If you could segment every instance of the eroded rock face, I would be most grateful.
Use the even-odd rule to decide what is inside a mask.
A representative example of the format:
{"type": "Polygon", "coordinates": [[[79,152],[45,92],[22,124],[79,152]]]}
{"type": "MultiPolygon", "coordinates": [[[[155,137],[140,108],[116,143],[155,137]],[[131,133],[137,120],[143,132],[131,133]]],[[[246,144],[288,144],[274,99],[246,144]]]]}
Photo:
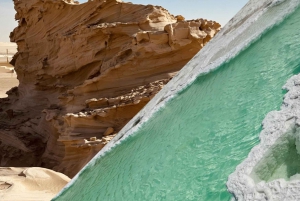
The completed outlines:
{"type": "Polygon", "coordinates": [[[185,22],[182,16],[175,17],[162,7],[149,5],[136,5],[118,0],[102,0],[90,1],[80,5],[70,1],[15,0],[16,18],[19,22],[19,26],[11,33],[11,41],[16,42],[18,46],[18,52],[12,61],[20,82],[20,86],[8,92],[9,98],[0,100],[0,106],[3,110],[0,122],[0,134],[14,139],[17,143],[11,143],[11,139],[3,137],[0,149],[2,155],[1,166],[24,166],[21,161],[25,156],[30,159],[25,166],[43,166],[73,176],[146,104],[220,29],[220,25],[216,22],[199,19],[185,22]],[[10,109],[15,112],[11,121],[4,112],[10,109]],[[8,156],[6,149],[12,149],[15,157],[8,156]]]}

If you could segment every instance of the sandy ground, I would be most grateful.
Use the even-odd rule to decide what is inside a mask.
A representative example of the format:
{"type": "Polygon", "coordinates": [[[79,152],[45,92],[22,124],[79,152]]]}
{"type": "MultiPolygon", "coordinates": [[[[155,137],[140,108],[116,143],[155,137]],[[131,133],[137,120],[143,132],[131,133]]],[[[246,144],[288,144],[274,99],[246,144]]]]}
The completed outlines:
{"type": "Polygon", "coordinates": [[[13,68],[11,65],[4,63],[0,63],[0,98],[7,97],[6,92],[7,91],[11,89],[13,87],[18,86],[19,82],[17,79],[17,77],[16,73],[12,73],[13,68]]]}
{"type": "Polygon", "coordinates": [[[0,200],[3,201],[50,201],[70,180],[70,178],[60,173],[50,170],[42,168],[35,167],[31,168],[0,168],[0,200]]]}
{"type": "Polygon", "coordinates": [[[11,60],[12,56],[16,53],[17,49],[15,48],[17,48],[16,44],[12,43],[10,43],[0,42],[0,98],[7,97],[6,92],[7,91],[11,89],[13,87],[18,86],[19,82],[18,83],[17,77],[15,73],[12,73],[13,67],[9,64],[7,62],[7,57],[4,56],[8,56],[8,60],[11,60]],[[8,49],[8,55],[6,55],[7,51],[8,49]]]}

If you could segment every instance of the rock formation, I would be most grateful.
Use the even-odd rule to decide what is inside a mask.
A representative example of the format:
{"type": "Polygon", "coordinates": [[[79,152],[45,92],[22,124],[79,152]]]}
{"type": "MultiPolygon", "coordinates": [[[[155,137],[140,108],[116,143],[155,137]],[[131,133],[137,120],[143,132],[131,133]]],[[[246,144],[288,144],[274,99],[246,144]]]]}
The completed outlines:
{"type": "Polygon", "coordinates": [[[10,35],[11,41],[18,44],[18,52],[11,62],[14,66],[20,82],[18,88],[14,88],[8,92],[9,97],[5,99],[0,99],[0,107],[3,111],[0,115],[0,138],[2,142],[0,146],[1,166],[41,166],[65,173],[69,176],[73,176],[146,104],[220,29],[220,24],[202,19],[185,21],[181,15],[175,17],[162,7],[149,5],[136,5],[118,0],[96,0],[81,4],[75,3],[71,0],[51,0],[47,1],[39,0],[14,0],[19,25],[10,35]],[[7,117],[6,110],[13,110],[13,117],[7,117]]]}

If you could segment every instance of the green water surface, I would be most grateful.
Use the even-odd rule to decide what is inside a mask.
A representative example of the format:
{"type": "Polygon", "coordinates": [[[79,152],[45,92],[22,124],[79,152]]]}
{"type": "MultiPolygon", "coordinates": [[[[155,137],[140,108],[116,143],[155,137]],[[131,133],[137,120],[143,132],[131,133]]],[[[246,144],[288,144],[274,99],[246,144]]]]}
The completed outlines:
{"type": "Polygon", "coordinates": [[[129,137],[104,156],[98,159],[95,166],[87,166],[74,184],[54,200],[91,201],[95,200],[112,201],[143,201],[166,200],[170,201],[199,200],[217,201],[222,200],[230,200],[232,196],[228,193],[225,185],[229,174],[233,172],[236,166],[244,160],[250,151],[259,141],[258,137],[261,130],[261,123],[267,113],[280,107],[284,93],[281,89],[289,77],[300,72],[300,9],[287,18],[279,25],[270,30],[254,43],[229,62],[224,64],[214,71],[205,75],[198,77],[196,81],[170,101],[133,135],[129,137]]]}

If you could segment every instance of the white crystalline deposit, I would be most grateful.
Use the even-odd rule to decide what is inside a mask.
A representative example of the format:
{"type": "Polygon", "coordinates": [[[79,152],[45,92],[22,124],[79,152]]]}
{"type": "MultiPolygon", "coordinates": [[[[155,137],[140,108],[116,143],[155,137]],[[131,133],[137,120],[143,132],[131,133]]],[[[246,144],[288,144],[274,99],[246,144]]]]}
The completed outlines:
{"type": "Polygon", "coordinates": [[[252,149],[247,159],[237,167],[235,172],[229,176],[227,186],[230,192],[233,193],[237,200],[247,200],[251,201],[255,200],[260,201],[266,200],[279,201],[296,201],[300,200],[300,74],[299,74],[289,79],[283,89],[289,90],[285,96],[283,104],[280,111],[271,111],[266,117],[263,122],[263,129],[260,135],[261,143],[252,149]]]}

